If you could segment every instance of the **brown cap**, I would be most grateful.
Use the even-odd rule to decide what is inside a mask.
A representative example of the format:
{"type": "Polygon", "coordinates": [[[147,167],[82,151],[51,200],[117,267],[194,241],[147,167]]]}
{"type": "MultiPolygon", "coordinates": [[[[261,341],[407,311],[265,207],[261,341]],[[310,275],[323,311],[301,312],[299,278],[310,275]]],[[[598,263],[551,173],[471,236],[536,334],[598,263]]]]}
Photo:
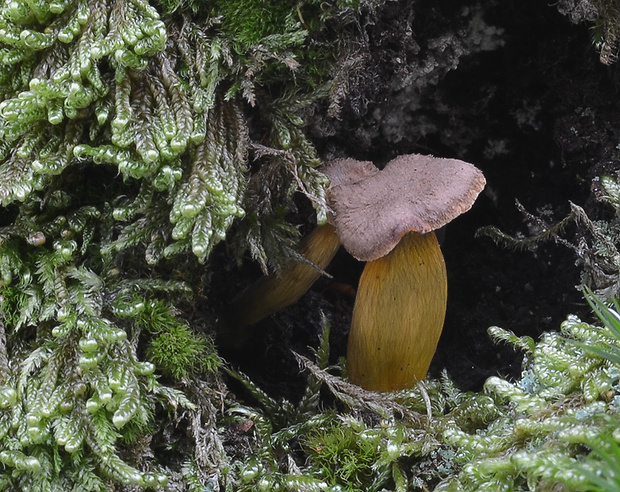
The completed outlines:
{"type": "Polygon", "coordinates": [[[486,183],[484,176],[476,167],[463,161],[416,154],[397,156],[380,171],[371,163],[356,161],[352,159],[338,159],[327,164],[322,171],[332,180],[327,195],[328,204],[333,212],[333,221],[341,243],[353,256],[362,261],[369,261],[382,257],[391,251],[403,236],[409,232],[427,233],[441,227],[459,215],[469,210],[486,183]]]}

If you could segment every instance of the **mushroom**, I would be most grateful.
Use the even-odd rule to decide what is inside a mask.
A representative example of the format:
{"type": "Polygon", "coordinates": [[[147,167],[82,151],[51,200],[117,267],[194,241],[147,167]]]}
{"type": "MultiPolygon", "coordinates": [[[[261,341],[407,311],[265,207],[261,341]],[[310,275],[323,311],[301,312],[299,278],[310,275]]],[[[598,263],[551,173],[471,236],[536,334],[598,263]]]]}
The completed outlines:
{"type": "MultiPolygon", "coordinates": [[[[322,274],[340,247],[340,243],[333,225],[327,223],[316,227],[301,243],[299,253],[306,261],[292,260],[279,272],[262,277],[243,292],[228,306],[227,313],[219,320],[220,342],[224,344],[234,340],[239,330],[257,323],[268,316],[296,302],[314,283],[322,274]]],[[[332,186],[352,184],[379,172],[372,162],[344,158],[333,160],[329,177],[332,186]]],[[[329,222],[334,220],[330,215],[329,222]]]]}
{"type": "MultiPolygon", "coordinates": [[[[328,189],[327,198],[333,213],[332,218],[339,240],[354,257],[367,263],[360,279],[353,314],[347,354],[347,369],[350,381],[370,390],[391,391],[407,388],[425,377],[436,348],[444,323],[447,295],[447,278],[444,260],[434,231],[469,209],[486,184],[482,173],[471,164],[459,160],[412,154],[400,156],[389,162],[382,171],[371,173],[365,178],[333,185],[328,189]]],[[[330,178],[342,172],[342,162],[330,163],[324,171],[330,178]]]]}
{"type": "Polygon", "coordinates": [[[262,277],[230,304],[221,335],[230,341],[234,339],[238,330],[251,325],[298,300],[313,284],[328,265],[341,244],[356,258],[367,263],[360,279],[353,314],[347,354],[349,380],[369,390],[392,391],[409,387],[426,376],[442,330],[445,316],[447,295],[447,279],[444,259],[434,232],[471,207],[485,185],[484,175],[471,164],[459,160],[412,154],[396,157],[381,171],[370,162],[351,159],[337,159],[328,163],[320,170],[331,179],[326,201],[331,209],[327,224],[318,226],[302,243],[300,252],[309,262],[292,262],[279,273],[262,277]]]}

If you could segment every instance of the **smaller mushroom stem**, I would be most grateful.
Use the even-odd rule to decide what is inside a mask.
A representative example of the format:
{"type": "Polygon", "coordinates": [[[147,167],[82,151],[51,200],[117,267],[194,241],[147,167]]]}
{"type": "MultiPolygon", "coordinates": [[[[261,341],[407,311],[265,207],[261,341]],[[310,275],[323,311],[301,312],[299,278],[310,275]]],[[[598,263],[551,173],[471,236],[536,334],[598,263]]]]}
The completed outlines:
{"type": "Polygon", "coordinates": [[[316,227],[302,242],[299,253],[306,258],[309,262],[291,261],[280,273],[264,276],[258,280],[233,301],[228,308],[228,313],[225,317],[224,330],[234,330],[253,325],[270,315],[296,302],[312,285],[320,276],[322,272],[329,264],[339,248],[340,242],[332,225],[326,224],[316,227]]]}
{"type": "Polygon", "coordinates": [[[422,234],[411,232],[402,238],[398,245],[388,254],[376,260],[368,262],[361,276],[354,308],[347,352],[347,369],[350,381],[368,390],[385,391],[394,391],[412,387],[416,382],[425,378],[442,331],[445,317],[447,297],[447,277],[445,263],[435,233],[422,234]]]}

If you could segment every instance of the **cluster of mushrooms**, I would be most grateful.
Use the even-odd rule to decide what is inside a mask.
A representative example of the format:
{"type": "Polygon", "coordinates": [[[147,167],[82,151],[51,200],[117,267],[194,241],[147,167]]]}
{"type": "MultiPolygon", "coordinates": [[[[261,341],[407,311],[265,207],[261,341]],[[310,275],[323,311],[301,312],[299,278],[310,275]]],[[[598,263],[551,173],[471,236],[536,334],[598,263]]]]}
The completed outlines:
{"type": "Polygon", "coordinates": [[[486,184],[483,174],[472,165],[463,161],[416,154],[397,156],[380,171],[372,162],[349,159],[337,159],[324,165],[322,171],[331,179],[326,200],[331,211],[327,224],[318,226],[302,243],[300,252],[309,262],[292,262],[277,275],[265,276],[240,295],[230,307],[227,325],[234,329],[246,327],[297,301],[319,277],[342,245],[356,259],[366,262],[357,291],[347,349],[347,370],[350,381],[368,390],[393,391],[409,388],[426,376],[443,328],[447,298],[447,279],[445,263],[434,231],[469,209],[486,184]]]}

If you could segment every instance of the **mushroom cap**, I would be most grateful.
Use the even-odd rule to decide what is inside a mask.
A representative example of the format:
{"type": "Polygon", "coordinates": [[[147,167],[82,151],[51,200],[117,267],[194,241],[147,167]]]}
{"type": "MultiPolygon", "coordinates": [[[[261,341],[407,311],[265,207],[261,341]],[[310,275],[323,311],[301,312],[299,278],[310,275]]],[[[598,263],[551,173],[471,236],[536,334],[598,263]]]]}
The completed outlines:
{"type": "Polygon", "coordinates": [[[321,171],[330,179],[330,187],[342,185],[349,185],[360,181],[380,172],[380,170],[370,161],[361,161],[350,158],[339,158],[328,162],[322,166],[321,171]]]}
{"type": "MultiPolygon", "coordinates": [[[[351,158],[338,158],[325,163],[320,170],[331,180],[329,190],[342,185],[344,186],[351,185],[376,174],[381,171],[370,161],[361,161],[351,158]]],[[[333,211],[328,202],[328,223],[335,225],[336,222],[333,211]]]]}
{"type": "Polygon", "coordinates": [[[417,154],[397,156],[380,171],[370,163],[355,161],[351,159],[340,159],[330,162],[323,171],[330,179],[332,184],[327,192],[327,202],[333,212],[332,220],[342,245],[356,258],[363,261],[372,261],[389,253],[407,232],[427,233],[441,227],[471,208],[475,200],[486,184],[483,174],[473,165],[463,161],[417,154]]]}

